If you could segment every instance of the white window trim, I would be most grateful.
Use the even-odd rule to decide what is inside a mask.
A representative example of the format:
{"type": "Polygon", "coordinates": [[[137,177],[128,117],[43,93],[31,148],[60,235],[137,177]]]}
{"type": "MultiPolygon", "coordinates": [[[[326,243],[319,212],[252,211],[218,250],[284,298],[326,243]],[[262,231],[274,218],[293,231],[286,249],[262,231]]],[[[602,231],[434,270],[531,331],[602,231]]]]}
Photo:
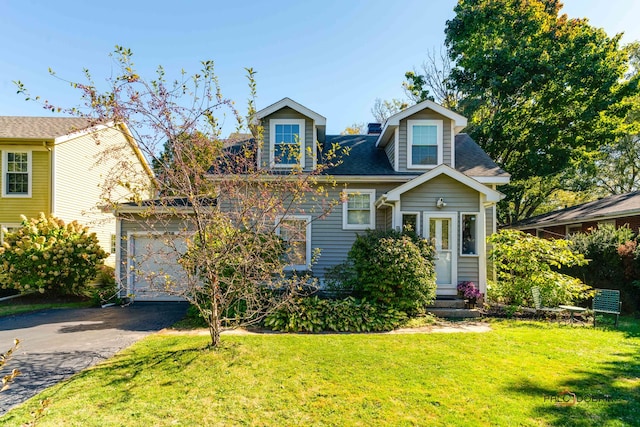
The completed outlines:
{"type": "Polygon", "coordinates": [[[480,219],[480,212],[460,212],[459,223],[459,236],[460,242],[458,242],[459,250],[459,255],[462,257],[480,257],[480,231],[479,227],[480,219]],[[462,253],[463,248],[463,244],[462,240],[463,236],[463,229],[462,231],[463,223],[463,215],[476,215],[475,237],[476,236],[476,254],[466,254],[462,253]]]}
{"type": "Polygon", "coordinates": [[[22,224],[18,223],[3,223],[1,224],[0,225],[0,242],[1,244],[4,240],[4,229],[14,228],[18,228],[22,226],[22,224]]]}
{"type": "Polygon", "coordinates": [[[344,201],[342,205],[343,215],[343,230],[360,230],[375,229],[375,201],[376,189],[354,189],[352,190],[345,190],[344,192],[346,196],[344,201]],[[370,212],[370,219],[369,224],[348,224],[348,196],[351,194],[370,194],[370,202],[369,206],[370,212]]]}
{"type": "Polygon", "coordinates": [[[421,224],[421,213],[418,211],[401,211],[400,214],[400,223],[401,231],[405,231],[403,230],[402,219],[403,215],[412,215],[416,216],[416,227],[417,229],[413,231],[418,235],[422,235],[421,224]]]}
{"type": "Polygon", "coordinates": [[[305,215],[285,215],[277,217],[276,222],[276,234],[280,236],[280,226],[281,222],[288,220],[301,220],[306,221],[305,237],[306,241],[306,254],[305,252],[306,259],[306,263],[304,264],[289,265],[284,268],[285,271],[301,271],[310,270],[311,266],[311,247],[312,249],[311,240],[311,216],[305,215]]]}
{"type": "Polygon", "coordinates": [[[32,150],[17,149],[13,150],[8,150],[4,149],[2,152],[2,178],[0,179],[0,183],[2,187],[2,198],[32,198],[32,165],[33,161],[32,150]],[[27,152],[27,158],[28,168],[27,172],[28,176],[28,194],[13,194],[7,193],[6,182],[8,170],[8,153],[24,153],[27,152]]]}
{"type": "Polygon", "coordinates": [[[443,120],[432,120],[407,120],[407,169],[431,169],[443,163],[443,120]],[[436,126],[437,130],[437,163],[427,165],[413,164],[412,154],[413,126],[436,126]]]}
{"type": "Polygon", "coordinates": [[[269,148],[269,162],[272,168],[281,168],[290,169],[299,166],[303,168],[305,167],[305,153],[306,149],[305,140],[305,119],[270,119],[269,148]],[[300,154],[299,163],[295,164],[281,164],[275,163],[275,143],[276,125],[285,125],[287,124],[294,124],[299,125],[300,132],[299,136],[300,150],[300,154]]]}

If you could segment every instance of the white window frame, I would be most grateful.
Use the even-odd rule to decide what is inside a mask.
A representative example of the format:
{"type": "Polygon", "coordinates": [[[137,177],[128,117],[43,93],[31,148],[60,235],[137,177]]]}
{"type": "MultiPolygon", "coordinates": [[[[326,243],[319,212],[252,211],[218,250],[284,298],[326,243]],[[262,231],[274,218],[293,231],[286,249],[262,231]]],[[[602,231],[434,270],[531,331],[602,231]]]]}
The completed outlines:
{"type": "Polygon", "coordinates": [[[15,228],[19,228],[23,225],[19,223],[3,223],[1,224],[0,225],[0,244],[5,241],[4,240],[4,236],[5,234],[4,229],[15,228]]]}
{"type": "Polygon", "coordinates": [[[343,217],[343,230],[360,230],[375,229],[375,201],[376,189],[354,189],[352,190],[344,190],[344,202],[342,203],[343,217]],[[368,194],[369,196],[369,205],[370,215],[368,224],[348,224],[348,199],[351,194],[357,195],[368,194]]]}
{"type": "Polygon", "coordinates": [[[480,234],[480,228],[479,230],[480,222],[480,212],[460,212],[459,225],[459,255],[462,257],[479,257],[480,247],[481,242],[479,238],[480,234]],[[476,244],[476,249],[475,253],[471,254],[467,254],[463,253],[463,224],[464,226],[463,217],[466,215],[470,216],[473,215],[476,217],[475,232],[476,244]]]}
{"type": "Polygon", "coordinates": [[[2,176],[1,180],[2,192],[2,198],[32,198],[32,167],[33,159],[32,150],[24,150],[22,149],[10,150],[2,149],[2,176]],[[7,188],[8,160],[8,153],[27,153],[27,163],[28,185],[28,190],[27,194],[12,194],[7,192],[7,188]]]}
{"type": "Polygon", "coordinates": [[[284,271],[301,271],[310,270],[311,264],[311,247],[312,249],[311,240],[311,216],[305,215],[284,215],[278,217],[276,220],[276,233],[279,237],[281,234],[281,223],[288,220],[301,220],[306,222],[305,235],[306,245],[305,258],[305,264],[297,264],[285,266],[284,271]]]}
{"type": "Polygon", "coordinates": [[[425,120],[407,120],[407,169],[430,169],[438,165],[443,163],[443,151],[444,147],[443,140],[443,121],[431,119],[429,120],[423,119],[425,120]],[[413,164],[412,154],[413,136],[413,126],[436,126],[437,138],[437,163],[425,165],[419,164],[413,164]]]}
{"type": "Polygon", "coordinates": [[[270,119],[269,150],[270,156],[269,160],[271,167],[278,168],[285,168],[290,169],[299,166],[304,168],[305,164],[305,120],[303,119],[270,119]],[[275,144],[276,126],[279,125],[298,125],[300,133],[299,134],[300,154],[298,163],[286,164],[276,163],[275,154],[275,144]]]}
{"type": "Polygon", "coordinates": [[[412,215],[416,217],[416,230],[413,231],[418,235],[422,235],[421,226],[421,213],[417,211],[401,211],[400,214],[400,223],[401,231],[404,231],[403,218],[404,215],[412,215]]]}

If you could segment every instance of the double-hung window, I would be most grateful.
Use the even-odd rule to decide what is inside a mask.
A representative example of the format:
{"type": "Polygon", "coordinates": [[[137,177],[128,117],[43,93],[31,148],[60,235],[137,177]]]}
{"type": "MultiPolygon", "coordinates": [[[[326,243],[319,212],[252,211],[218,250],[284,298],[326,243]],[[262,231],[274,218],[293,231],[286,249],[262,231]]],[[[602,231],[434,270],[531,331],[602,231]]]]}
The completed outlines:
{"type": "Polygon", "coordinates": [[[408,144],[407,155],[409,168],[423,168],[435,166],[443,162],[443,124],[441,120],[407,120],[407,136],[408,144]]]}
{"type": "Polygon", "coordinates": [[[309,268],[311,255],[311,217],[302,215],[291,215],[280,218],[275,232],[282,238],[285,246],[285,254],[287,265],[286,270],[306,270],[309,268]]]}
{"type": "Polygon", "coordinates": [[[8,151],[2,150],[2,197],[31,197],[32,170],[32,155],[31,151],[8,151]]]}
{"type": "Polygon", "coordinates": [[[362,230],[375,228],[375,213],[374,208],[375,194],[375,190],[353,190],[345,193],[343,205],[343,229],[355,229],[362,230]]]}
{"type": "Polygon", "coordinates": [[[291,167],[299,165],[304,166],[305,142],[304,143],[305,125],[305,121],[301,119],[272,119],[270,122],[270,159],[272,166],[279,167],[291,167]]]}

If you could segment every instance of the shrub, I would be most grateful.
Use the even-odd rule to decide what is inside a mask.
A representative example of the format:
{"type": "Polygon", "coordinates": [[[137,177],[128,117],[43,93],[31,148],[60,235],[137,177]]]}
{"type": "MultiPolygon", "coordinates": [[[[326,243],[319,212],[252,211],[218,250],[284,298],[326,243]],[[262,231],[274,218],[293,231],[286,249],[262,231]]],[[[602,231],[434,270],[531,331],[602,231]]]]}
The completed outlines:
{"type": "Polygon", "coordinates": [[[539,287],[542,299],[548,305],[567,304],[589,297],[591,289],[580,280],[557,271],[562,267],[567,266],[583,265],[587,263],[583,255],[575,252],[567,240],[548,240],[535,237],[516,230],[505,229],[490,236],[488,240],[492,247],[489,255],[493,259],[497,275],[497,281],[488,286],[488,299],[507,304],[533,306],[531,289],[535,286],[539,287]]]}
{"type": "Polygon", "coordinates": [[[588,234],[578,233],[570,237],[575,249],[591,261],[588,265],[576,266],[566,269],[568,273],[579,277],[591,286],[601,288],[617,289],[621,291],[621,298],[623,302],[623,309],[632,311],[640,308],[640,296],[634,283],[640,279],[640,251],[638,243],[638,236],[628,227],[617,228],[612,225],[600,225],[588,234]]]}
{"type": "Polygon", "coordinates": [[[119,302],[119,289],[116,282],[115,275],[115,270],[113,267],[102,264],[97,267],[98,272],[95,278],[92,291],[92,296],[96,305],[101,305],[107,303],[115,303],[119,302]]]}
{"type": "Polygon", "coordinates": [[[412,232],[384,231],[368,231],[364,234],[358,235],[348,255],[347,263],[350,267],[343,270],[351,275],[345,280],[354,290],[356,295],[412,314],[420,311],[435,299],[436,291],[434,260],[434,248],[427,240],[421,238],[412,232]]]}
{"type": "Polygon", "coordinates": [[[385,306],[364,300],[360,300],[352,297],[336,300],[323,299],[313,296],[293,299],[286,305],[267,316],[263,324],[272,330],[288,332],[320,332],[324,331],[347,332],[369,332],[393,330],[401,324],[407,317],[405,313],[394,308],[385,306]]]}
{"type": "Polygon", "coordinates": [[[24,217],[21,228],[12,233],[7,233],[0,251],[0,270],[3,277],[2,286],[16,289],[22,292],[36,291],[62,295],[76,295],[87,296],[90,292],[87,282],[95,277],[107,254],[99,245],[95,233],[89,233],[88,228],[82,226],[75,221],[65,225],[62,220],[41,214],[39,218],[28,220],[24,217]]]}

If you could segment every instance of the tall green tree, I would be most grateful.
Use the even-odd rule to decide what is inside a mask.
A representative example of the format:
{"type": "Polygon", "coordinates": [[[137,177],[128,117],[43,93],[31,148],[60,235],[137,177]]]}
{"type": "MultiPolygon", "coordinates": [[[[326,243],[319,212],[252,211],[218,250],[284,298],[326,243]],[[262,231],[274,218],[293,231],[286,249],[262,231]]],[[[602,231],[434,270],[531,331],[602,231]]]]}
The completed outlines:
{"type": "Polygon", "coordinates": [[[628,68],[628,54],[619,46],[620,34],[610,38],[602,29],[592,27],[586,19],[572,19],[560,14],[561,5],[558,0],[460,0],[455,8],[456,16],[445,25],[446,42],[451,60],[457,64],[449,76],[462,95],[457,109],[470,119],[468,131],[490,156],[512,174],[512,183],[502,190],[508,194],[503,207],[503,222],[511,222],[532,215],[540,204],[553,192],[571,185],[583,185],[577,177],[577,170],[588,170],[588,165],[594,165],[600,148],[619,139],[625,132],[624,121],[630,105],[628,96],[637,92],[638,78],[624,78],[628,68]]]}

